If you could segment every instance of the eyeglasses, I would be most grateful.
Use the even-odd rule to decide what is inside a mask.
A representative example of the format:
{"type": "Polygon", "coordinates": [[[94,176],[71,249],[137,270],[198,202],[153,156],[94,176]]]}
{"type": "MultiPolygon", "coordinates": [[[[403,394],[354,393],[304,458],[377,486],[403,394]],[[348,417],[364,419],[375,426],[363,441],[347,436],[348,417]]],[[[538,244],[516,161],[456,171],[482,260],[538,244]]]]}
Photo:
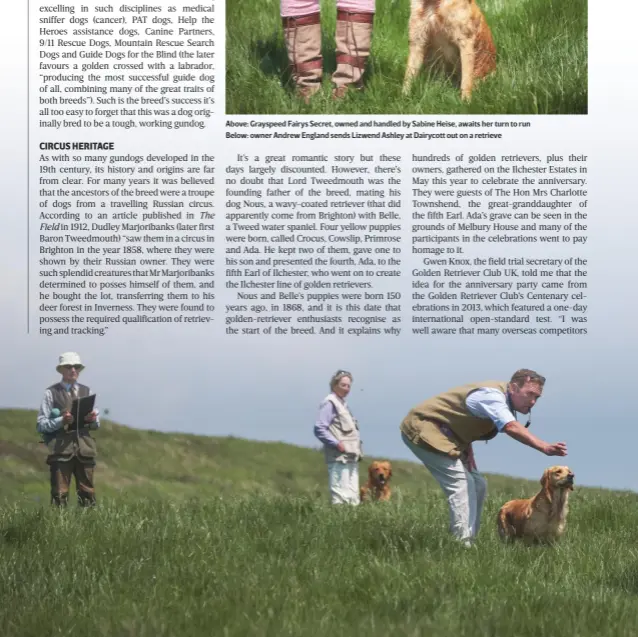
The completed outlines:
{"type": "Polygon", "coordinates": [[[67,370],[74,369],[78,370],[79,372],[83,367],[84,366],[77,364],[79,365],[72,365],[66,364],[68,365],[63,365],[62,368],[67,370]]]}
{"type": "Polygon", "coordinates": [[[347,371],[343,370],[336,371],[335,378],[340,378],[346,376],[351,377],[351,373],[347,371]]]}

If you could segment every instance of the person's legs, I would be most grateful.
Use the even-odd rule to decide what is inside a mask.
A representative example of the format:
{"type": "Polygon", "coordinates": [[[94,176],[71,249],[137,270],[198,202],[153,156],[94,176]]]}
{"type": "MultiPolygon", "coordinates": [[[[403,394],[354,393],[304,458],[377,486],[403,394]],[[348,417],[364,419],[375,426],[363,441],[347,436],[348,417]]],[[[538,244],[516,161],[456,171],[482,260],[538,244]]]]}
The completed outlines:
{"type": "Polygon", "coordinates": [[[375,10],[375,0],[337,0],[337,19],[335,36],[336,44],[336,55],[337,67],[332,77],[335,87],[333,91],[333,97],[340,98],[344,96],[349,88],[361,88],[363,84],[363,76],[367,59],[370,54],[371,43],[375,10]]]}
{"type": "Polygon", "coordinates": [[[450,531],[458,539],[469,545],[472,535],[472,516],[476,508],[476,501],[474,489],[474,480],[470,478],[461,460],[451,458],[445,455],[429,451],[412,443],[402,433],[402,439],[406,445],[431,473],[441,487],[447,499],[450,516],[450,531]]]}
{"type": "Polygon", "coordinates": [[[348,470],[348,483],[349,503],[353,505],[360,505],[360,491],[358,467],[358,462],[353,462],[347,464],[348,470]]]}
{"type": "Polygon", "coordinates": [[[474,515],[471,521],[472,537],[475,538],[478,534],[480,528],[483,506],[487,492],[487,480],[476,470],[469,472],[474,484],[475,500],[474,515]]]}
{"type": "Polygon", "coordinates": [[[319,13],[320,9],[320,5],[319,0],[281,0],[280,5],[280,13],[281,17],[298,17],[316,13],[319,13]]]}
{"type": "Polygon", "coordinates": [[[280,10],[289,63],[298,94],[307,103],[312,95],[320,89],[323,63],[321,47],[320,0],[281,0],[280,10]]]}
{"type": "Polygon", "coordinates": [[[95,496],[94,477],[94,465],[90,464],[86,464],[76,460],[74,469],[78,501],[79,504],[84,507],[91,506],[95,506],[96,502],[95,496]]]}
{"type": "Polygon", "coordinates": [[[331,462],[328,466],[329,485],[331,502],[333,504],[359,504],[358,489],[358,469],[355,464],[353,472],[353,463],[331,462]],[[356,481],[356,503],[354,500],[353,492],[355,479],[356,481]]]}
{"type": "Polygon", "coordinates": [[[355,13],[368,13],[375,14],[375,0],[337,0],[337,9],[340,10],[355,13]]]}
{"type": "Polygon", "coordinates": [[[51,497],[51,503],[60,506],[67,506],[69,489],[73,473],[73,460],[63,462],[57,461],[50,462],[50,475],[51,497]]]}

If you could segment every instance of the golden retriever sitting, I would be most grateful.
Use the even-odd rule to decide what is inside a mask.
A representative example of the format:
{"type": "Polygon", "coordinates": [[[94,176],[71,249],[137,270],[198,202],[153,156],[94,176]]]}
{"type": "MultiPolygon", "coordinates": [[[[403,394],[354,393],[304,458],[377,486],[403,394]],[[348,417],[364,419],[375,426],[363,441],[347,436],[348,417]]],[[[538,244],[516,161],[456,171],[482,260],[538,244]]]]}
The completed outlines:
{"type": "Polygon", "coordinates": [[[559,539],[565,530],[568,505],[569,491],[573,490],[574,473],[566,466],[553,466],[545,470],[541,480],[542,490],[531,499],[520,499],[512,500],[503,505],[498,514],[497,524],[500,537],[505,541],[520,538],[527,543],[551,543],[559,539]]]}
{"type": "Polygon", "coordinates": [[[387,461],[373,461],[368,469],[368,482],[360,488],[360,495],[362,503],[368,496],[371,500],[382,501],[390,500],[391,490],[388,483],[392,475],[392,470],[391,463],[387,461]]]}
{"type": "Polygon", "coordinates": [[[403,88],[404,93],[408,93],[413,80],[427,59],[428,64],[441,63],[448,72],[458,71],[460,62],[461,78],[461,98],[468,101],[471,97],[474,80],[484,77],[496,68],[496,50],[489,27],[480,9],[474,0],[411,0],[411,12],[409,24],[409,52],[403,88]]]}

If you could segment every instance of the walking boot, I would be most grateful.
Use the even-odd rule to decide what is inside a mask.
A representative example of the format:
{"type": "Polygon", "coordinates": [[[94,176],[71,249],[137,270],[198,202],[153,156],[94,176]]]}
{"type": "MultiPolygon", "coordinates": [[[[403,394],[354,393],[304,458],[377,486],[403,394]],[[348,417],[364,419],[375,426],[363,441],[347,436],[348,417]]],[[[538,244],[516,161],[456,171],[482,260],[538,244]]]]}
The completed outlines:
{"type": "Polygon", "coordinates": [[[321,35],[320,12],[298,17],[286,17],[282,18],[289,63],[298,96],[308,105],[310,99],[321,87],[323,63],[321,48],[321,35]]]}
{"type": "Polygon", "coordinates": [[[336,55],[337,67],[332,77],[334,85],[332,95],[333,99],[339,99],[344,97],[349,88],[359,89],[363,88],[363,78],[366,62],[370,52],[373,27],[374,13],[351,12],[338,10],[335,36],[336,44],[336,55]]]}

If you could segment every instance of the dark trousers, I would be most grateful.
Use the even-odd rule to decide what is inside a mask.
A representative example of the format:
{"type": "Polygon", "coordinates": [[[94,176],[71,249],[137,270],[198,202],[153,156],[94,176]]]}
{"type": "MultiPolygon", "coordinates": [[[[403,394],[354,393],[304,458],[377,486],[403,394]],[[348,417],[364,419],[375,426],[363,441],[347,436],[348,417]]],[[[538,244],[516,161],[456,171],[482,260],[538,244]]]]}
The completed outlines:
{"type": "Polygon", "coordinates": [[[95,506],[94,472],[95,466],[92,464],[83,463],[75,456],[66,461],[55,461],[50,464],[51,486],[51,492],[52,504],[59,506],[66,506],[68,501],[68,496],[73,476],[75,476],[78,503],[82,506],[95,506]]]}

